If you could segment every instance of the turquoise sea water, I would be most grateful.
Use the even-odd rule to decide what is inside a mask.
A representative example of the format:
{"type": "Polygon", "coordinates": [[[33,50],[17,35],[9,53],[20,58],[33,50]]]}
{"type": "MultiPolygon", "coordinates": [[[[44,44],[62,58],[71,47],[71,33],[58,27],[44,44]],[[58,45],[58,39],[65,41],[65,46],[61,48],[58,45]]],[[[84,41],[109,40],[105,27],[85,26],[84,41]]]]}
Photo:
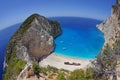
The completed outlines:
{"type": "Polygon", "coordinates": [[[74,18],[70,17],[66,18],[62,17],[63,18],[53,18],[55,21],[55,19],[59,21],[61,25],[62,29],[62,35],[61,35],[55,40],[56,46],[54,53],[57,54],[58,54],[70,57],[76,58],[93,59],[95,58],[100,51],[104,43],[103,33],[100,32],[96,27],[96,25],[101,23],[101,21],[96,20],[92,19],[82,18],[74,18]]]}
{"type": "MultiPolygon", "coordinates": [[[[61,35],[55,39],[56,47],[54,53],[57,54],[63,55],[66,56],[75,58],[79,58],[94,59],[97,55],[101,49],[103,45],[104,41],[103,34],[96,28],[96,24],[98,24],[102,22],[97,20],[85,18],[69,17],[56,17],[54,18],[49,18],[53,20],[58,20],[60,22],[62,29],[62,35],[61,35]]],[[[7,44],[11,37],[14,33],[19,27],[21,23],[14,25],[7,28],[3,30],[0,30],[0,80],[2,80],[3,66],[4,56],[4,52],[5,54],[7,44]]]]}

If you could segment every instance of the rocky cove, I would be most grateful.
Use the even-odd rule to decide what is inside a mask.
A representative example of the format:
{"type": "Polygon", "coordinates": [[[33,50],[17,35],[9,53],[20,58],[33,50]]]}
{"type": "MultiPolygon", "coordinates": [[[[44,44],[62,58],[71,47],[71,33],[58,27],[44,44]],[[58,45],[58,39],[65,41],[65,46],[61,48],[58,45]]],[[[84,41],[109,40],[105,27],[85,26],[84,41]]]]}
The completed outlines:
{"type": "Polygon", "coordinates": [[[116,4],[114,6],[113,4],[111,16],[106,20],[104,22],[97,26],[104,34],[105,41],[103,49],[101,51],[96,58],[91,64],[92,64],[91,67],[88,67],[84,69],[86,70],[79,69],[72,72],[70,71],[58,69],[54,67],[48,66],[47,68],[41,67],[39,71],[38,61],[39,62],[40,62],[42,58],[50,55],[54,49],[54,38],[61,34],[62,32],[60,26],[60,24],[56,21],[50,21],[48,20],[44,17],[37,14],[35,14],[29,17],[21,26],[18,30],[13,36],[10,41],[8,45],[5,57],[6,67],[6,71],[3,77],[4,80],[39,80],[37,79],[44,80],[55,80],[53,79],[61,80],[73,80],[77,79],[90,80],[119,80],[120,78],[120,59],[119,61],[120,55],[119,53],[120,49],[120,39],[119,41],[120,35],[119,24],[120,18],[119,20],[120,14],[120,0],[116,0],[116,4]],[[49,74],[53,75],[51,79],[51,76],[48,77],[49,74]],[[60,79],[59,78],[58,74],[59,76],[60,74],[60,79]],[[27,75],[27,79],[25,78],[27,75]],[[61,74],[65,73],[64,74],[64,75],[61,74]]]}

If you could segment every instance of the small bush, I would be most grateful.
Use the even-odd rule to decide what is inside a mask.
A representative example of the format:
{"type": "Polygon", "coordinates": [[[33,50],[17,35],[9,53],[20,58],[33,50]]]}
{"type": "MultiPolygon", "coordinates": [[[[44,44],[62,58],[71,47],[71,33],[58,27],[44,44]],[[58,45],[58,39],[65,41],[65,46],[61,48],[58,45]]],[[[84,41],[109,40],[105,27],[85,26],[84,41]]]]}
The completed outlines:
{"type": "Polygon", "coordinates": [[[57,73],[58,71],[58,69],[54,67],[52,67],[48,65],[47,67],[48,71],[53,71],[51,72],[57,73]]]}
{"type": "Polygon", "coordinates": [[[17,78],[17,77],[24,67],[26,63],[27,62],[22,61],[24,60],[18,59],[12,59],[9,63],[7,69],[6,67],[6,71],[3,77],[4,79],[5,80],[13,80],[17,78]]]}
{"type": "Polygon", "coordinates": [[[67,80],[65,78],[65,74],[63,73],[59,73],[58,77],[57,75],[57,80],[67,80]]]}
{"type": "Polygon", "coordinates": [[[40,72],[46,75],[48,70],[46,67],[40,67],[40,72]]]}
{"type": "Polygon", "coordinates": [[[81,70],[76,70],[71,73],[69,77],[69,80],[81,80],[79,79],[83,80],[84,77],[85,79],[85,74],[84,70],[80,69],[81,70]]]}
{"type": "Polygon", "coordinates": [[[89,67],[91,68],[87,68],[86,73],[86,77],[88,80],[92,80],[94,75],[93,68],[89,67]]]}
{"type": "Polygon", "coordinates": [[[33,70],[36,75],[39,75],[40,71],[39,65],[34,62],[32,64],[33,70]]]}
{"type": "Polygon", "coordinates": [[[26,64],[26,62],[21,59],[16,58],[16,50],[13,50],[11,54],[11,57],[8,63],[8,68],[7,66],[4,76],[3,74],[3,79],[6,80],[16,80],[17,77],[22,70],[26,64]]]}

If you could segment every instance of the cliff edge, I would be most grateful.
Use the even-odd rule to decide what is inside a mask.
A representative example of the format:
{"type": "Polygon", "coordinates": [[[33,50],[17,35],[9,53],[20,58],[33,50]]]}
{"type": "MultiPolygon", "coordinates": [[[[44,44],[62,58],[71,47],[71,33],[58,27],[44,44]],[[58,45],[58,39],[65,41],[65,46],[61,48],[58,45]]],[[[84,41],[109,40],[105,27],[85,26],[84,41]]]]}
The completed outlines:
{"type": "Polygon", "coordinates": [[[97,25],[98,29],[99,29],[104,33],[104,37],[105,41],[103,48],[100,53],[97,57],[94,64],[94,68],[95,72],[93,73],[95,73],[94,78],[96,80],[120,80],[120,0],[116,0],[116,4],[112,6],[111,16],[104,21],[104,22],[99,25],[97,25]]]}

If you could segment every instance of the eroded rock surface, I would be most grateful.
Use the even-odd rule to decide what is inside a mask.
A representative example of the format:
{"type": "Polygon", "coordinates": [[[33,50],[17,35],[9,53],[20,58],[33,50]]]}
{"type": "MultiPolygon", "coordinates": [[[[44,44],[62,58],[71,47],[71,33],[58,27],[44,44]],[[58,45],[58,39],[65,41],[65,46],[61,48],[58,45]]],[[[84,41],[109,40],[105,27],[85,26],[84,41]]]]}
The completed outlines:
{"type": "MultiPolygon", "coordinates": [[[[53,51],[55,46],[54,42],[54,38],[61,34],[61,30],[60,25],[57,21],[51,21],[42,16],[41,16],[37,14],[34,14],[32,15],[22,24],[20,28],[24,30],[25,28],[26,30],[23,32],[21,29],[21,34],[18,30],[17,33],[16,31],[17,35],[15,33],[15,36],[20,36],[19,41],[13,36],[12,41],[11,39],[12,43],[16,42],[16,47],[14,44],[14,46],[16,49],[16,53],[18,58],[22,59],[28,62],[32,61],[36,61],[39,62],[43,57],[48,55],[53,51]],[[24,34],[21,35],[22,31],[24,34]],[[25,27],[28,27],[27,30],[25,27]],[[27,23],[29,24],[26,24],[27,23]]],[[[10,52],[7,53],[10,54],[10,52]]]]}
{"type": "Polygon", "coordinates": [[[98,55],[94,65],[95,67],[94,66],[95,70],[95,80],[97,79],[98,80],[119,80],[120,78],[120,62],[119,64],[120,60],[120,0],[116,0],[116,4],[112,6],[111,16],[104,21],[104,22],[99,25],[96,26],[104,33],[104,37],[105,41],[104,46],[99,55],[98,55]]]}

